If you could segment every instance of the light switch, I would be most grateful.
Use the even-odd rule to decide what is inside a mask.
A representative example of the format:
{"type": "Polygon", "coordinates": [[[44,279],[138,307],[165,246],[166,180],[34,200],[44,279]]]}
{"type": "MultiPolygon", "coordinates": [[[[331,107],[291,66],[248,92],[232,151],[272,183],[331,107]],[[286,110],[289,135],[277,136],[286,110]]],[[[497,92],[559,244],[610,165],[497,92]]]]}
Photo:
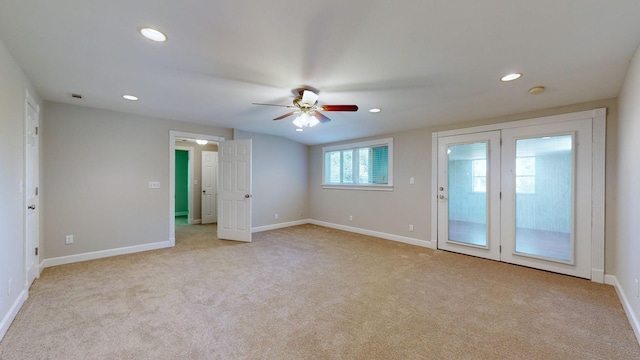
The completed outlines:
{"type": "Polygon", "coordinates": [[[151,189],[159,189],[160,187],[160,182],[158,181],[149,181],[148,188],[151,189]]]}
{"type": "Polygon", "coordinates": [[[415,184],[415,180],[414,177],[410,177],[409,181],[410,179],[410,184],[415,184]]]}

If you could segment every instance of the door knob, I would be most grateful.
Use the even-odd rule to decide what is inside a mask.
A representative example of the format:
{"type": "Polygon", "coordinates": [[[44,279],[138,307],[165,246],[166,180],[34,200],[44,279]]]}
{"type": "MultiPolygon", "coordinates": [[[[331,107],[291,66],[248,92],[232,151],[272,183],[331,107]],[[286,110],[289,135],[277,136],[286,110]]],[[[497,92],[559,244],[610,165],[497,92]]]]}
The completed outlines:
{"type": "Polygon", "coordinates": [[[253,196],[249,194],[245,194],[245,198],[249,198],[253,196]]]}

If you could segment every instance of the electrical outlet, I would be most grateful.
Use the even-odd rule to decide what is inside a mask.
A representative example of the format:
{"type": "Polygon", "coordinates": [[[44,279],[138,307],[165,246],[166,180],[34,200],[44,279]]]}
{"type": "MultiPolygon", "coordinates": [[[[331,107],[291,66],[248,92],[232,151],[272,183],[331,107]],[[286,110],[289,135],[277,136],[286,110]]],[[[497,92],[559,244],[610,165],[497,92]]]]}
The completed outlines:
{"type": "Polygon", "coordinates": [[[66,245],[73,244],[74,240],[73,239],[73,235],[67,235],[65,238],[65,243],[66,245]]]}
{"type": "Polygon", "coordinates": [[[411,223],[409,226],[409,231],[412,232],[414,231],[414,227],[411,223]]]}
{"type": "Polygon", "coordinates": [[[279,219],[279,214],[276,213],[275,215],[275,219],[279,219]]]}
{"type": "Polygon", "coordinates": [[[149,181],[148,186],[149,189],[159,189],[160,187],[160,182],[158,181],[149,181]]]}
{"type": "Polygon", "coordinates": [[[349,221],[353,221],[353,217],[351,214],[349,217],[349,221]]]}

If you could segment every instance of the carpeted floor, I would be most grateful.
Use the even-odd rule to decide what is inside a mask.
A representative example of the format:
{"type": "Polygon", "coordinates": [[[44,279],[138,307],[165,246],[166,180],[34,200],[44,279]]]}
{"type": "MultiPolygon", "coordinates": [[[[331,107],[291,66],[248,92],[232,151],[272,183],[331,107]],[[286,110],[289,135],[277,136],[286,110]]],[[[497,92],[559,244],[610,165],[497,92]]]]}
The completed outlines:
{"type": "Polygon", "coordinates": [[[0,359],[415,359],[640,359],[640,348],[613,288],[581,279],[440,251],[432,250],[312,225],[305,225],[254,234],[254,243],[246,244],[215,239],[215,225],[188,226],[182,223],[177,224],[177,246],[173,248],[47,268],[32,287],[30,297],[0,344],[0,359]]]}

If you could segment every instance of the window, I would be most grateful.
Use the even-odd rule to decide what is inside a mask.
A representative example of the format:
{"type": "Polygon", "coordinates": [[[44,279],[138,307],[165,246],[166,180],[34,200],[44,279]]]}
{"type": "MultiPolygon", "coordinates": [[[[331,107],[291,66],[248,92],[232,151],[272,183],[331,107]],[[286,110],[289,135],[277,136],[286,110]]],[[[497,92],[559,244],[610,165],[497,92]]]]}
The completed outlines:
{"type": "Polygon", "coordinates": [[[535,174],[536,167],[535,163],[536,157],[516,157],[516,180],[515,184],[516,188],[516,193],[527,194],[535,194],[535,174]]]}
{"type": "Polygon", "coordinates": [[[323,148],[323,166],[324,172],[323,187],[330,188],[353,188],[377,190],[392,190],[392,180],[393,138],[386,138],[377,140],[332,146],[323,148]]]}
{"type": "Polygon", "coordinates": [[[486,159],[480,159],[478,160],[472,160],[472,184],[473,192],[486,193],[486,159]]]}

